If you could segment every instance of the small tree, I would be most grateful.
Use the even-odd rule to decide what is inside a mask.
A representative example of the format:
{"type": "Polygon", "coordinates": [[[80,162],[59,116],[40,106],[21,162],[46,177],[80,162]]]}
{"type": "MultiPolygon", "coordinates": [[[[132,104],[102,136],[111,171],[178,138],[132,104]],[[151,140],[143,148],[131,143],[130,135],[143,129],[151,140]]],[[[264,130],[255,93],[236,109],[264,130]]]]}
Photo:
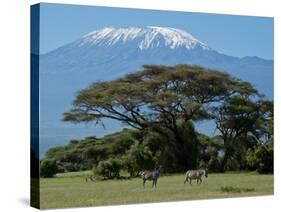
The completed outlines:
{"type": "Polygon", "coordinates": [[[249,149],[247,152],[247,153],[246,157],[249,168],[252,169],[256,170],[260,173],[273,173],[273,149],[273,145],[274,144],[270,143],[265,145],[260,145],[258,146],[254,149],[253,150],[249,149]]]}
{"type": "Polygon", "coordinates": [[[112,158],[104,161],[100,161],[97,167],[95,167],[93,171],[95,176],[101,176],[107,179],[111,179],[120,177],[120,171],[122,168],[122,161],[118,159],[116,159],[112,158]]]}
{"type": "Polygon", "coordinates": [[[255,146],[258,140],[254,140],[248,137],[248,133],[257,134],[260,132],[260,127],[257,126],[260,125],[260,122],[264,122],[265,117],[268,112],[264,110],[264,106],[266,102],[261,100],[257,100],[257,92],[250,87],[245,95],[236,95],[226,99],[226,101],[221,106],[214,108],[213,112],[213,116],[216,122],[217,129],[219,130],[221,139],[223,140],[223,149],[224,155],[221,164],[221,171],[225,171],[227,163],[231,162],[232,166],[240,166],[241,160],[242,160],[241,156],[244,155],[248,148],[249,148],[250,142],[252,142],[251,147],[255,146]],[[236,156],[237,161],[232,160],[236,156]]]}
{"type": "Polygon", "coordinates": [[[152,153],[148,147],[136,141],[126,153],[126,154],[124,158],[124,165],[127,169],[130,174],[130,176],[135,176],[139,171],[153,169],[155,166],[155,160],[152,154],[152,153]]]}
{"type": "Polygon", "coordinates": [[[53,177],[58,171],[58,167],[55,160],[46,159],[46,160],[41,161],[40,166],[40,176],[43,177],[53,177]]]}
{"type": "Polygon", "coordinates": [[[223,146],[220,138],[216,136],[211,138],[203,134],[199,134],[198,132],[198,138],[200,146],[200,155],[201,165],[200,163],[199,167],[206,165],[208,166],[209,173],[210,172],[220,172],[221,170],[221,159],[222,159],[219,155],[223,148],[223,146]]]}

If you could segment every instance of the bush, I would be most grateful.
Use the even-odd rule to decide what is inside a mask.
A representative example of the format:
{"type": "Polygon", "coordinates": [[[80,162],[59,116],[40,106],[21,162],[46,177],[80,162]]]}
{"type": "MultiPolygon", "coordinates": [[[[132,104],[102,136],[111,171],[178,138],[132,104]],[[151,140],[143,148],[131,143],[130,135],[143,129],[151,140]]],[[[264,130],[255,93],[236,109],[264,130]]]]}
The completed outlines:
{"type": "Polygon", "coordinates": [[[253,192],[256,190],[253,188],[243,188],[228,186],[222,186],[221,189],[222,192],[233,193],[249,192],[253,192]]]}
{"type": "Polygon", "coordinates": [[[46,160],[48,159],[41,161],[40,166],[40,176],[43,177],[53,177],[58,171],[58,167],[55,160],[46,160]]]}
{"type": "Polygon", "coordinates": [[[248,166],[250,169],[254,169],[258,171],[260,173],[273,173],[273,146],[271,145],[261,145],[252,150],[250,148],[247,152],[246,158],[248,166]]]}
{"type": "Polygon", "coordinates": [[[241,191],[241,189],[237,187],[227,186],[222,186],[221,189],[222,192],[235,193],[240,193],[241,191]]]}
{"type": "Polygon", "coordinates": [[[212,172],[221,172],[221,162],[219,158],[217,157],[212,157],[209,162],[208,165],[209,171],[212,172]]]}
{"type": "Polygon", "coordinates": [[[120,177],[120,171],[122,168],[122,163],[120,160],[116,159],[107,159],[109,160],[101,161],[99,162],[98,166],[94,168],[94,175],[97,176],[101,176],[107,179],[111,179],[120,177]]]}
{"type": "Polygon", "coordinates": [[[130,176],[135,176],[139,171],[153,169],[155,166],[155,158],[154,158],[152,153],[148,147],[143,144],[139,143],[141,142],[136,141],[126,153],[126,155],[124,157],[124,165],[127,169],[130,174],[130,176]]]}
{"type": "Polygon", "coordinates": [[[80,171],[81,170],[81,166],[79,164],[73,163],[64,163],[64,165],[63,165],[66,172],[71,172],[80,171]]]}

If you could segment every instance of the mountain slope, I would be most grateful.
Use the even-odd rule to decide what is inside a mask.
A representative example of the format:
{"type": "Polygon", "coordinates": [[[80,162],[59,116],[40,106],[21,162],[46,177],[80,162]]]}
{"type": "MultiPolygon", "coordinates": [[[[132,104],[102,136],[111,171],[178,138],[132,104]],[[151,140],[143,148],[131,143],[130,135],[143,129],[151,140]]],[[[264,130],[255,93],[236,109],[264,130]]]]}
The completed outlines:
{"type": "Polygon", "coordinates": [[[158,27],[130,27],[128,28],[104,28],[90,33],[71,43],[42,56],[40,62],[41,73],[52,74],[77,74],[81,77],[87,78],[81,82],[82,84],[90,78],[94,80],[99,79],[107,79],[117,77],[140,68],[144,64],[159,64],[172,65],[182,63],[196,64],[219,70],[227,71],[238,77],[251,82],[259,89],[269,97],[272,97],[272,91],[263,85],[273,82],[273,62],[270,60],[266,60],[256,57],[250,57],[238,58],[222,54],[211,48],[188,33],[178,29],[158,27]]]}

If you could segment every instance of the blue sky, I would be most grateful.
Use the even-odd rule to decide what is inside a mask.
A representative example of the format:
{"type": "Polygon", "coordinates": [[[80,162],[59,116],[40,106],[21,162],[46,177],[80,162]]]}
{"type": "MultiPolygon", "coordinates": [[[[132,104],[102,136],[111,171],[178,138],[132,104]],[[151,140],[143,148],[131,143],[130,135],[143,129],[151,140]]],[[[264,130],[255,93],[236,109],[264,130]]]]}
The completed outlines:
{"type": "Polygon", "coordinates": [[[200,40],[219,52],[229,55],[241,57],[246,56],[258,56],[267,59],[273,59],[273,18],[244,16],[221,15],[213,14],[162,11],[152,10],[130,9],[103,7],[86,6],[55,4],[49,4],[43,3],[40,9],[41,13],[40,46],[40,52],[45,53],[77,39],[85,34],[100,28],[111,26],[116,27],[139,26],[156,26],[180,28],[190,33],[200,40]]]}

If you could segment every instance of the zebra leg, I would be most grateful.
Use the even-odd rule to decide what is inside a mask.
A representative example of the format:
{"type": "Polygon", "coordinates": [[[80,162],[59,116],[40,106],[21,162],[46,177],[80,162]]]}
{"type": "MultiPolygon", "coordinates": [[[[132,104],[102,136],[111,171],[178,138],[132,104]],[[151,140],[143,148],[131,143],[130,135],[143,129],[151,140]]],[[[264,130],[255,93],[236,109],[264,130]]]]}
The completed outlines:
{"type": "Polygon", "coordinates": [[[154,185],[156,189],[157,186],[157,181],[156,179],[154,185]]]}
{"type": "Polygon", "coordinates": [[[144,178],[143,180],[143,188],[145,188],[145,184],[146,180],[144,178]]]}
{"type": "Polygon", "coordinates": [[[198,185],[201,185],[202,181],[201,177],[199,180],[200,180],[200,184],[198,185]]]}
{"type": "Polygon", "coordinates": [[[188,184],[192,185],[192,179],[189,179],[190,183],[188,184]]]}
{"type": "Polygon", "coordinates": [[[186,183],[187,181],[188,183],[188,178],[187,175],[184,182],[184,186],[186,183]]]}
{"type": "Polygon", "coordinates": [[[94,180],[93,175],[92,175],[88,178],[93,182],[95,182],[95,178],[94,180]]]}

